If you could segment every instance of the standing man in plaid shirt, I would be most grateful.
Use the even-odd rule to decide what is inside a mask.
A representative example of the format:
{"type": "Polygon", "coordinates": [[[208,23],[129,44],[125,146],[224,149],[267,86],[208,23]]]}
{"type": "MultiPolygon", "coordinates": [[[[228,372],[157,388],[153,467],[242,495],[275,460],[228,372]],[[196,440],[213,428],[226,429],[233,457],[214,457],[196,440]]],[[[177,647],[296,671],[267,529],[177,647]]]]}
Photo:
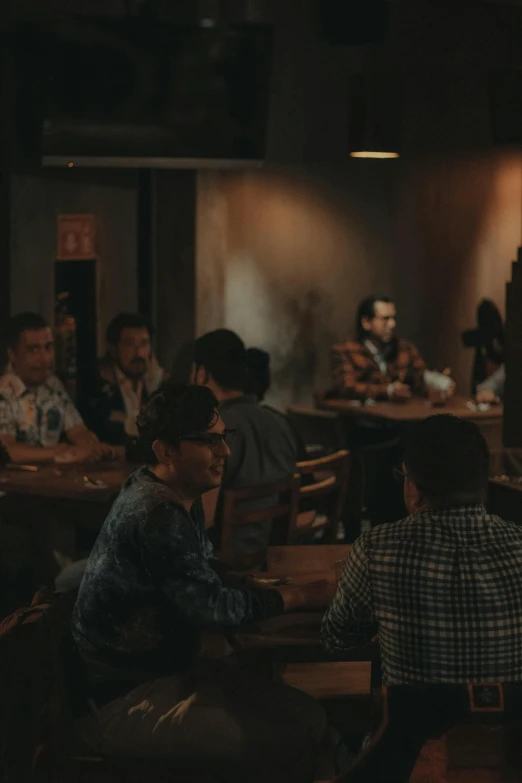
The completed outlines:
{"type": "Polygon", "coordinates": [[[379,741],[370,747],[347,780],[353,781],[407,781],[427,735],[443,733],[453,723],[464,722],[472,707],[468,698],[468,683],[498,683],[505,702],[522,709],[522,528],[488,513],[484,505],[488,489],[489,455],[486,443],[476,424],[448,415],[438,415],[415,424],[410,430],[403,465],[398,473],[404,484],[404,500],[410,516],[396,524],[380,526],[358,538],[348,559],[335,596],[325,616],[322,629],[322,643],[330,652],[349,651],[378,633],[384,685],[388,685],[388,721],[379,741]]]}
{"type": "Polygon", "coordinates": [[[357,316],[357,339],[346,341],[332,348],[332,367],[333,383],[332,396],[364,400],[370,399],[377,400],[405,401],[415,394],[422,394],[429,388],[446,395],[452,395],[456,386],[448,376],[448,371],[441,373],[427,371],[425,363],[418,349],[411,343],[396,336],[396,306],[389,297],[373,296],[363,300],[359,306],[357,316]]]}

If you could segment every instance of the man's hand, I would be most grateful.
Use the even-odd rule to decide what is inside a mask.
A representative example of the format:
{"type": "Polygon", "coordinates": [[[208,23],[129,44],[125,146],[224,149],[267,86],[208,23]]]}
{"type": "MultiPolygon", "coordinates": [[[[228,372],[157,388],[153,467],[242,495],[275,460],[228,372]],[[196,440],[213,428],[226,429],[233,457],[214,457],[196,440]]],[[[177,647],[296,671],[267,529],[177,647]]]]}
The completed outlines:
{"type": "Polygon", "coordinates": [[[329,605],[336,590],[336,584],[334,580],[330,581],[325,579],[321,579],[304,585],[287,585],[276,588],[283,598],[285,611],[290,611],[301,608],[317,608],[322,609],[329,605]]]}
{"type": "Polygon", "coordinates": [[[494,394],[493,390],[484,390],[476,393],[476,402],[479,404],[500,404],[500,398],[494,394]]]}
{"type": "Polygon", "coordinates": [[[61,464],[73,464],[96,463],[107,460],[111,460],[115,458],[115,451],[111,446],[97,442],[93,444],[77,445],[61,444],[54,458],[56,463],[61,464]]]}
{"type": "Polygon", "coordinates": [[[389,392],[388,397],[389,395],[390,400],[400,402],[406,401],[411,398],[412,394],[410,387],[406,384],[397,381],[390,385],[389,392]]]}

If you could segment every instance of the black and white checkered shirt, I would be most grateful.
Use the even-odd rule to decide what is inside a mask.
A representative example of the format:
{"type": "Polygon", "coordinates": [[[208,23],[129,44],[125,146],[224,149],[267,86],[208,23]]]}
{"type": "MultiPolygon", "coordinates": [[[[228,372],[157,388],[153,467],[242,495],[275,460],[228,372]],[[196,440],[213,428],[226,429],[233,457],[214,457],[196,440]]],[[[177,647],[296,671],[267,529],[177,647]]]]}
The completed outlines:
{"type": "Polygon", "coordinates": [[[378,632],[381,651],[383,681],[388,684],[485,682],[490,681],[522,681],[522,528],[489,514],[482,505],[421,512],[397,523],[380,526],[358,538],[348,559],[335,596],[324,618],[322,630],[322,644],[331,652],[352,649],[378,632]]]}

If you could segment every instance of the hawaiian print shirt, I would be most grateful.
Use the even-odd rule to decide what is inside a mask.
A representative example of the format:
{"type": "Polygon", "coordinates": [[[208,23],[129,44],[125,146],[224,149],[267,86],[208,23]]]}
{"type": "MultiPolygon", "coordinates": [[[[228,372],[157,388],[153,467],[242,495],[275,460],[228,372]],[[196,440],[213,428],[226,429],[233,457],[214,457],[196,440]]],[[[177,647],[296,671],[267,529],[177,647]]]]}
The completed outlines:
{"type": "Polygon", "coordinates": [[[0,433],[15,437],[17,442],[45,447],[52,447],[58,444],[65,433],[75,427],[82,425],[83,421],[60,380],[53,375],[35,391],[29,390],[20,378],[11,370],[0,377],[0,433]]]}

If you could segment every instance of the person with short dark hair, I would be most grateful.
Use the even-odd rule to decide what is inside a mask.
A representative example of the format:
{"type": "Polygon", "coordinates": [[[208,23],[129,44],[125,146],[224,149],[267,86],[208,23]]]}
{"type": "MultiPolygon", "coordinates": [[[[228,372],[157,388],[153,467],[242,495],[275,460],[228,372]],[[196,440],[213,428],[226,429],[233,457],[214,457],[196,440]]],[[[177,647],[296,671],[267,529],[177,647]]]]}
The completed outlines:
{"type": "Polygon", "coordinates": [[[241,672],[233,664],[199,657],[203,631],[220,632],[311,603],[318,605],[328,600],[329,584],[319,581],[305,589],[287,585],[276,589],[262,587],[249,577],[233,574],[214,555],[205,531],[201,495],[220,486],[232,436],[219,414],[217,400],[209,388],[167,383],[151,397],[142,410],[137,423],[141,437],[154,454],[155,465],[138,469],[125,483],[104,524],[88,562],[73,615],[73,637],[88,673],[88,695],[96,704],[96,715],[81,717],[78,726],[85,740],[103,753],[198,761],[225,783],[262,780],[312,782],[314,754],[326,727],[320,706],[303,693],[241,672]]]}
{"type": "MultiPolygon", "coordinates": [[[[257,487],[279,480],[295,472],[298,455],[297,443],[286,418],[276,411],[260,405],[256,394],[247,394],[246,390],[249,383],[249,373],[246,348],[238,335],[228,329],[219,329],[201,336],[195,343],[192,382],[209,387],[219,400],[219,412],[227,427],[236,430],[236,436],[231,446],[231,453],[226,461],[223,488],[257,487]]],[[[231,541],[231,554],[239,556],[261,554],[261,562],[272,531],[269,522],[242,526],[235,531],[231,541]]],[[[218,499],[218,491],[206,498],[206,511],[210,522],[213,518],[218,499]]],[[[249,501],[249,509],[257,510],[274,504],[275,498],[267,498],[257,501],[249,501]]]]}
{"type": "Polygon", "coordinates": [[[489,454],[484,437],[474,423],[446,414],[430,417],[411,426],[407,437],[403,468],[398,472],[404,484],[404,500],[410,516],[401,522],[380,526],[360,537],[354,546],[336,596],[325,620],[324,639],[328,648],[353,643],[353,633],[372,633],[376,621],[379,625],[385,679],[396,684],[427,679],[442,682],[459,682],[464,677],[489,679],[503,672],[522,676],[522,657],[510,657],[515,648],[522,649],[522,615],[509,618],[510,602],[522,600],[522,528],[488,514],[484,506],[488,490],[489,454]],[[495,623],[507,623],[515,620],[505,645],[497,646],[495,623]],[[466,640],[457,633],[437,635],[434,628],[457,628],[466,626],[466,640]],[[354,627],[350,627],[352,614],[358,615],[354,627]],[[475,650],[474,659],[465,652],[471,647],[475,650]],[[485,568],[490,576],[484,582],[485,568]]]}
{"type": "MultiPolygon", "coordinates": [[[[381,654],[383,683],[389,686],[466,685],[463,691],[466,700],[467,683],[522,682],[522,528],[488,513],[484,505],[488,489],[489,455],[485,440],[475,423],[447,415],[432,416],[410,427],[402,468],[396,471],[404,486],[404,500],[410,516],[400,522],[380,526],[358,538],[347,561],[333,600],[323,620],[322,642],[329,651],[349,651],[378,633],[381,654]]],[[[388,777],[376,775],[377,759],[372,756],[352,780],[408,781],[409,771],[395,778],[393,765],[388,777]]],[[[418,748],[413,740],[410,772],[423,741],[418,748]]],[[[414,722],[419,717],[414,714],[407,719],[414,722]]],[[[396,746],[394,759],[401,755],[396,746]]],[[[380,769],[387,764],[380,758],[380,769]]]]}
{"type": "Polygon", "coordinates": [[[249,348],[246,352],[247,365],[248,371],[247,383],[245,391],[248,394],[254,394],[257,398],[259,402],[263,402],[264,399],[271,386],[270,356],[268,352],[258,348],[249,348]]]}
{"type": "Polygon", "coordinates": [[[331,396],[362,400],[387,400],[400,402],[408,399],[414,394],[424,394],[428,388],[447,396],[453,394],[456,384],[448,377],[449,369],[442,373],[427,371],[425,363],[419,351],[412,343],[396,336],[396,306],[388,296],[371,296],[363,300],[358,307],[356,322],[357,338],[333,346],[331,354],[333,385],[331,396]]]}
{"type": "Polygon", "coordinates": [[[153,330],[148,321],[139,314],[121,313],[111,321],[106,331],[107,352],[98,364],[96,376],[90,385],[83,407],[84,416],[92,428],[101,439],[114,445],[122,445],[125,441],[125,435],[137,436],[136,421],[141,406],[160,385],[166,377],[153,352],[152,347],[153,330]]]}
{"type": "Polygon", "coordinates": [[[96,435],[87,428],[60,380],[54,374],[55,359],[53,331],[45,319],[36,313],[22,313],[10,319],[6,330],[9,364],[6,371],[0,378],[0,440],[7,451],[12,462],[27,463],[80,461],[110,456],[111,450],[100,444],[96,435]]]}

